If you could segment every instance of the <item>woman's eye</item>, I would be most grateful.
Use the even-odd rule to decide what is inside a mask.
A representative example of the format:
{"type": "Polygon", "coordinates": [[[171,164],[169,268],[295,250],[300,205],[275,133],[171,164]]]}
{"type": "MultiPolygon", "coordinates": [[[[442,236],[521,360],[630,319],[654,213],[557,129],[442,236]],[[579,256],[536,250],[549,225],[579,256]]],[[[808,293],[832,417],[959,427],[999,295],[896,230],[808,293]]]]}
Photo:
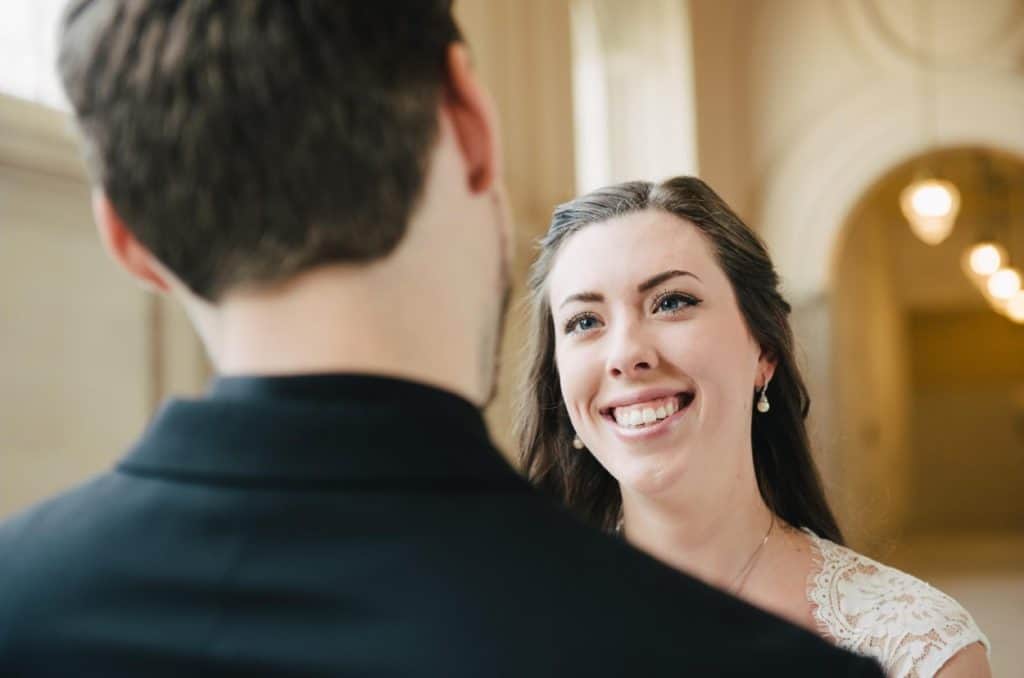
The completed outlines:
{"type": "Polygon", "coordinates": [[[698,305],[700,302],[696,298],[679,293],[668,293],[659,297],[655,302],[654,313],[672,313],[677,312],[685,308],[698,305]]]}
{"type": "Polygon", "coordinates": [[[575,316],[569,320],[565,327],[565,332],[569,334],[589,331],[599,326],[599,322],[596,317],[588,314],[583,314],[575,316]]]}

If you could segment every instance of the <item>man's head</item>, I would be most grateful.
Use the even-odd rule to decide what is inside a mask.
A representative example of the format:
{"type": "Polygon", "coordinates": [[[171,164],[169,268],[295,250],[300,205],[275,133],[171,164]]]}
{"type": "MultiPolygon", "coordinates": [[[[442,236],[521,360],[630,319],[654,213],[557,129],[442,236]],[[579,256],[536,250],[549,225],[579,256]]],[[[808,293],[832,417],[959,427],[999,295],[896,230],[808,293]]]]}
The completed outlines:
{"type": "MultiPolygon", "coordinates": [[[[87,162],[96,186],[96,213],[103,238],[118,260],[137,276],[214,309],[235,292],[272,288],[329,265],[363,269],[394,257],[417,220],[430,222],[437,238],[460,238],[437,225],[460,217],[492,222],[472,225],[476,232],[492,230],[502,211],[492,209],[500,161],[490,104],[471,74],[449,0],[75,0],[66,12],[58,67],[85,143],[87,162]],[[442,215],[443,210],[461,208],[464,214],[442,215]]],[[[504,268],[496,253],[488,268],[504,268]]]]}
{"type": "Polygon", "coordinates": [[[138,240],[196,294],[213,301],[234,285],[279,280],[318,264],[340,261],[364,262],[388,255],[401,239],[421,188],[430,150],[438,132],[437,109],[445,76],[446,47],[459,37],[446,0],[423,0],[401,3],[327,1],[189,0],[172,1],[90,0],[76,2],[68,13],[61,45],[60,71],[84,137],[91,173],[138,240]]]}

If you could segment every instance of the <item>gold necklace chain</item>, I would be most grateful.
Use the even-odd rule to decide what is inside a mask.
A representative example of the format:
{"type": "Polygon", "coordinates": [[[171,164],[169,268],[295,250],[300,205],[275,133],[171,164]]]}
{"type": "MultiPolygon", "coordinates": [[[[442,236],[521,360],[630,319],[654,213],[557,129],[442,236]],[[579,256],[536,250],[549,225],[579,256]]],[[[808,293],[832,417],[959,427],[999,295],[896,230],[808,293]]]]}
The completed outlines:
{"type": "Polygon", "coordinates": [[[769,527],[765,534],[763,539],[755,549],[735,579],[730,591],[734,596],[738,595],[755,564],[758,556],[767,542],[773,530],[775,523],[775,516],[772,511],[769,527]]]}
{"type": "MultiPolygon", "coordinates": [[[[763,539],[755,549],[735,579],[731,589],[731,594],[737,596],[745,583],[747,577],[752,570],[758,556],[761,552],[766,544],[773,530],[775,523],[775,515],[772,511],[769,527],[765,534],[763,539]]],[[[624,517],[621,513],[614,529],[614,531],[619,537],[624,538],[624,517]]]]}

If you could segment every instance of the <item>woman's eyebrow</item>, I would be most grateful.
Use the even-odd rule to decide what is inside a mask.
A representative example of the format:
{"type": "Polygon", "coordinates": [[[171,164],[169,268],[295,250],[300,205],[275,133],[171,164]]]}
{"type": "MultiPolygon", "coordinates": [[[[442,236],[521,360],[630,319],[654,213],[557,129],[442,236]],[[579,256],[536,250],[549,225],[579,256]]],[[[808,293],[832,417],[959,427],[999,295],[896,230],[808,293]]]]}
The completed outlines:
{"type": "MultiPolygon", "coordinates": [[[[691,272],[675,269],[660,273],[641,283],[637,289],[639,293],[643,293],[675,277],[688,276],[700,281],[700,278],[691,272]]],[[[559,306],[560,309],[570,302],[604,302],[604,297],[600,293],[586,291],[573,294],[565,298],[559,306]]]]}
{"type": "Polygon", "coordinates": [[[604,302],[604,296],[595,292],[580,292],[566,297],[559,306],[560,309],[570,302],[604,302]]]}
{"type": "Polygon", "coordinates": [[[680,270],[669,270],[656,275],[638,285],[637,292],[643,293],[673,278],[683,276],[691,276],[700,282],[700,278],[691,272],[680,270]]]}

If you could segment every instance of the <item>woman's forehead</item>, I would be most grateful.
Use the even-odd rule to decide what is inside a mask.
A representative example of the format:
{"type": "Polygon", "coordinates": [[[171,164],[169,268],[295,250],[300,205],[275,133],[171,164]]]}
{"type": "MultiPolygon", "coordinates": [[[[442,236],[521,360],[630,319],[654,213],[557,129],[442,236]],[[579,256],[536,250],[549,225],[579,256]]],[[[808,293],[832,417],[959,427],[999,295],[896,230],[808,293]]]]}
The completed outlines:
{"type": "Polygon", "coordinates": [[[663,211],[646,210],[587,225],[566,239],[555,258],[548,282],[550,300],[554,307],[562,297],[582,291],[613,291],[619,287],[634,288],[638,282],[666,270],[684,270],[695,274],[703,280],[718,267],[705,238],[692,223],[663,211]]]}

